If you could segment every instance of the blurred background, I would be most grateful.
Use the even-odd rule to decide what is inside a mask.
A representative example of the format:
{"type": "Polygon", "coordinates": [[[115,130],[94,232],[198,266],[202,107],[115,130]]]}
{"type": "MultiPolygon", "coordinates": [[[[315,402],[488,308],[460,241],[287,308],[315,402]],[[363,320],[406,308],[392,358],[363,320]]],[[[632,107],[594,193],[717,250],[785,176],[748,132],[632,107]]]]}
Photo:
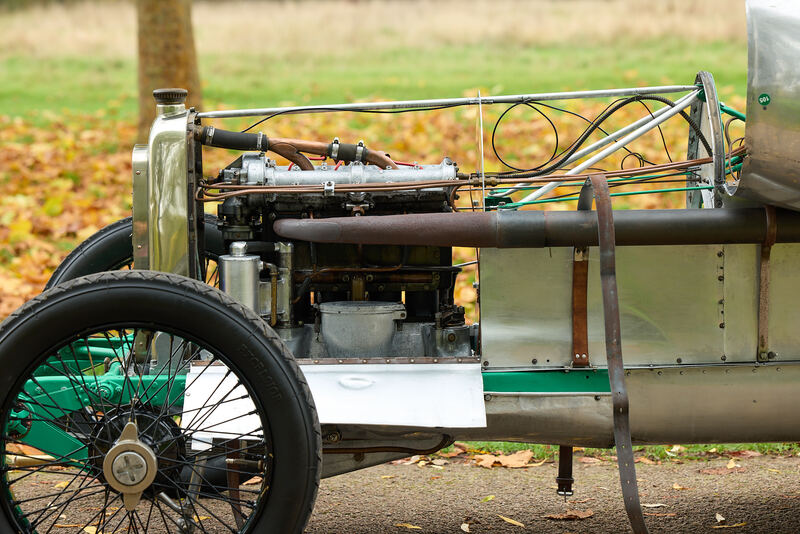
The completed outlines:
{"type": "MultiPolygon", "coordinates": [[[[140,54],[155,63],[175,56],[188,57],[192,51],[182,48],[143,49],[138,34],[155,43],[159,34],[157,7],[182,5],[197,64],[193,103],[202,109],[332,103],[369,100],[433,98],[568,90],[692,83],[698,69],[712,72],[723,101],[744,111],[747,58],[744,1],[734,0],[457,0],[152,1],[84,1],[0,0],[0,184],[6,192],[0,198],[0,319],[39,291],[63,257],[88,235],[130,213],[130,151],[136,139],[139,116],[140,54]],[[143,12],[154,18],[142,29],[143,12]]],[[[480,164],[475,108],[386,116],[336,114],[280,118],[263,127],[268,135],[324,140],[338,136],[350,142],[362,139],[401,160],[434,163],[449,155],[468,173],[480,164]]],[[[496,145],[510,163],[530,166],[548,157],[555,148],[568,146],[587,124],[578,117],[554,112],[560,135],[558,141],[542,117],[519,107],[505,119],[496,145]]],[[[656,163],[685,157],[686,123],[669,121],[660,136],[657,130],[638,140],[635,150],[656,163]]],[[[683,195],[636,196],[615,203],[616,208],[681,206],[683,195]]],[[[568,109],[592,119],[608,101],[569,102],[568,109]]],[[[206,173],[211,174],[234,158],[220,150],[207,154],[206,173]]],[[[503,109],[485,108],[485,140],[503,109]]],[[[621,124],[642,116],[644,109],[631,109],[615,117],[621,124]]],[[[465,282],[458,297],[466,304],[475,298],[472,286],[465,282]]],[[[485,155],[486,170],[503,170],[491,151],[485,155]]],[[[244,121],[226,121],[226,129],[245,127],[244,121]]],[[[142,110],[153,110],[147,95],[142,110]]],[[[612,165],[639,164],[630,160],[612,165]]]]}

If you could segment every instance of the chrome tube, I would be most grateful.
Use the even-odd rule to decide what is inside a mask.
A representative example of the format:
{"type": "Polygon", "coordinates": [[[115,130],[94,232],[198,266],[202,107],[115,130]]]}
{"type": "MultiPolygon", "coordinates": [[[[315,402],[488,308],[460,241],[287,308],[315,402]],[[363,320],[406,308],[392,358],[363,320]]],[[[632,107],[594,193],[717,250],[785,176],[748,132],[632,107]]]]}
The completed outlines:
{"type": "MultiPolygon", "coordinates": [[[[564,174],[569,175],[579,174],[597,162],[603,159],[614,152],[643,135],[665,121],[681,112],[683,108],[689,106],[699,94],[699,91],[695,91],[685,99],[683,99],[683,104],[672,107],[661,115],[649,121],[604,150],[585,161],[564,174]]],[[[525,202],[537,199],[563,184],[563,182],[551,182],[540,188],[518,202],[525,202]]]]}
{"type": "Polygon", "coordinates": [[[435,108],[443,106],[509,104],[543,101],[626,96],[686,92],[696,90],[696,85],[672,85],[668,86],[643,87],[597,90],[525,94],[488,97],[477,97],[379,102],[356,103],[312,106],[297,106],[211,111],[196,114],[201,118],[226,118],[269,115],[277,113],[282,114],[293,114],[350,111],[385,110],[422,108],[435,108]]]}

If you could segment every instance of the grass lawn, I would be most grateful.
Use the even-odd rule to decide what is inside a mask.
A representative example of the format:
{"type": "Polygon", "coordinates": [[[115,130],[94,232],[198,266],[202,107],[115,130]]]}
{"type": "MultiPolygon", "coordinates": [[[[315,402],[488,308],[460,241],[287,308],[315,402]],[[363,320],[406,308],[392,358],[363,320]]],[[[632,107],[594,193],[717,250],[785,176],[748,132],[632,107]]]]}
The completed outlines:
{"type": "MultiPolygon", "coordinates": [[[[267,56],[228,55],[224,56],[202,55],[200,59],[206,108],[270,106],[288,103],[321,104],[374,98],[389,99],[439,98],[474,94],[477,87],[485,94],[523,93],[651,85],[692,83],[696,72],[701,69],[712,72],[722,97],[734,94],[744,96],[746,88],[746,46],[742,43],[718,42],[700,45],[684,40],[675,39],[644,42],[634,46],[623,44],[602,45],[558,44],[525,47],[521,46],[442,45],[426,49],[402,48],[365,53],[312,57],[291,62],[267,56]]],[[[132,117],[136,111],[136,65],[134,59],[76,56],[41,58],[16,55],[0,59],[0,115],[25,116],[36,111],[96,112],[103,109],[132,117]]]]}

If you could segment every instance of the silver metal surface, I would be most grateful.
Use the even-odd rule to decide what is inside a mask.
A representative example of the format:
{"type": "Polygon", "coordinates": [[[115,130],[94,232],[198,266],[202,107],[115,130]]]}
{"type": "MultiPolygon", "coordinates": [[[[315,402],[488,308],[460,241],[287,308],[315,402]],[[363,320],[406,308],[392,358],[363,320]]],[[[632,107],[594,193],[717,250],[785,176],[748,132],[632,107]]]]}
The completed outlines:
{"type": "Polygon", "coordinates": [[[238,301],[256,312],[260,312],[260,291],[259,282],[262,263],[258,255],[234,254],[220,256],[218,261],[220,273],[220,289],[238,301]]]}
{"type": "MultiPolygon", "coordinates": [[[[672,107],[667,111],[655,118],[651,117],[650,120],[615,142],[611,145],[565,173],[567,175],[579,174],[604,158],[645,134],[670,118],[681,112],[683,108],[689,105],[697,98],[698,92],[695,91],[686,98],[681,100],[681,104],[672,107]]],[[[537,199],[563,184],[565,182],[551,182],[523,198],[520,202],[524,202],[537,199]]]]}
{"type": "Polygon", "coordinates": [[[398,321],[405,319],[406,312],[403,304],[391,302],[361,301],[322,302],[319,306],[321,317],[321,335],[329,357],[338,358],[361,358],[387,356],[391,351],[398,321]]]}
{"type": "Polygon", "coordinates": [[[364,165],[359,162],[341,166],[337,168],[325,164],[317,166],[312,170],[302,171],[296,165],[290,171],[288,166],[276,166],[275,162],[266,158],[265,154],[249,153],[243,155],[241,167],[223,170],[223,179],[250,185],[289,186],[293,185],[346,184],[402,182],[445,180],[456,180],[457,166],[446,157],[440,164],[409,166],[403,166],[397,169],[382,169],[375,165],[364,165]]]}
{"type": "Polygon", "coordinates": [[[147,466],[144,458],[136,452],[132,451],[127,451],[119,454],[112,462],[112,471],[115,479],[120,483],[127,486],[132,486],[141,482],[147,476],[147,466]]]}
{"type": "MultiPolygon", "coordinates": [[[[188,215],[190,211],[187,184],[187,112],[181,106],[169,106],[171,113],[157,116],[151,128],[148,147],[147,198],[148,211],[147,218],[147,228],[149,256],[149,269],[190,276],[190,263],[188,215]]],[[[134,206],[140,204],[134,191],[134,206]]]]}
{"type": "Polygon", "coordinates": [[[800,209],[800,70],[797,65],[797,58],[800,53],[800,4],[795,0],[747,0],[748,54],[748,76],[746,142],[748,156],[744,161],[741,178],[735,194],[749,198],[794,209],[800,209]]]}
{"type": "Polygon", "coordinates": [[[133,203],[132,210],[133,220],[132,237],[134,268],[139,269],[150,269],[149,260],[148,213],[149,200],[148,189],[148,145],[135,145],[132,152],[132,193],[133,203]]]}
{"type": "Polygon", "coordinates": [[[199,118],[224,118],[269,115],[278,113],[282,115],[291,114],[345,111],[433,108],[444,106],[508,104],[542,101],[625,96],[649,94],[661,94],[685,92],[696,90],[696,85],[670,85],[666,86],[642,87],[564,92],[542,93],[480,97],[379,102],[337,104],[313,106],[295,106],[212,111],[198,113],[199,118]]]}
{"type": "Polygon", "coordinates": [[[800,436],[800,428],[792,422],[800,421],[800,390],[797,386],[800,375],[800,365],[782,365],[772,365],[727,367],[723,365],[704,368],[629,371],[627,380],[631,402],[630,406],[631,422],[634,441],[640,443],[730,443],[763,441],[796,441],[800,436]]]}
{"type": "MultiPolygon", "coordinates": [[[[693,245],[687,246],[619,247],[617,267],[622,318],[622,344],[626,367],[649,365],[682,365],[745,362],[755,362],[758,325],[758,245],[693,245]]],[[[546,249],[483,249],[481,255],[481,319],[483,359],[493,368],[538,368],[569,365],[571,358],[571,282],[570,271],[571,251],[565,248],[546,249]]],[[[769,343],[777,361],[800,360],[800,328],[796,327],[800,298],[800,244],[778,244],[773,248],[770,299],[769,343]]],[[[590,252],[588,300],[590,361],[602,367],[603,338],[597,255],[590,252]]]]}
{"type": "MultiPolygon", "coordinates": [[[[443,363],[476,363],[480,361],[477,355],[472,354],[470,337],[465,337],[461,331],[462,327],[453,327],[442,330],[452,330],[456,335],[455,342],[448,342],[449,335],[445,335],[444,345],[437,347],[437,330],[433,323],[404,323],[402,329],[395,332],[393,340],[388,352],[379,357],[373,356],[357,358],[351,355],[332,359],[326,350],[323,337],[316,332],[314,325],[310,324],[294,328],[278,328],[277,332],[295,357],[302,364],[329,365],[352,364],[372,364],[376,363],[393,364],[432,364],[437,365],[443,363]]],[[[466,327],[468,335],[470,327],[466,327]]]]}
{"type": "MultiPolygon", "coordinates": [[[[678,357],[685,363],[717,362],[722,354],[723,334],[720,304],[723,286],[719,279],[721,260],[717,255],[722,247],[700,246],[681,247],[665,246],[639,247],[619,247],[617,263],[622,329],[622,347],[626,364],[674,363],[678,357]]],[[[571,271],[572,251],[566,248],[538,249],[483,249],[481,256],[481,319],[483,358],[492,367],[545,367],[555,365],[569,366],[571,361],[571,271]]],[[[593,365],[605,366],[605,350],[597,250],[590,250],[589,257],[588,315],[589,358],[593,365]]]]}
{"type": "Polygon", "coordinates": [[[433,347],[426,348],[426,354],[432,354],[440,358],[469,356],[471,348],[470,327],[465,325],[441,328],[437,329],[432,325],[426,325],[429,332],[422,338],[425,340],[434,339],[433,347]]]}
{"type": "Polygon", "coordinates": [[[278,274],[279,272],[277,297],[278,315],[278,325],[289,327],[293,326],[292,309],[292,301],[293,297],[292,286],[292,279],[294,268],[294,244],[287,242],[279,242],[276,247],[279,257],[278,274]]]}
{"type": "MultiPolygon", "coordinates": [[[[800,439],[800,427],[792,422],[800,420],[800,364],[741,365],[731,366],[720,363],[716,365],[628,370],[626,378],[630,399],[631,430],[634,443],[715,443],[781,441],[795,441],[800,439]]],[[[599,447],[608,447],[613,444],[611,399],[608,395],[545,394],[537,396],[493,396],[486,402],[487,428],[458,431],[442,430],[458,440],[500,440],[599,447]]]]}

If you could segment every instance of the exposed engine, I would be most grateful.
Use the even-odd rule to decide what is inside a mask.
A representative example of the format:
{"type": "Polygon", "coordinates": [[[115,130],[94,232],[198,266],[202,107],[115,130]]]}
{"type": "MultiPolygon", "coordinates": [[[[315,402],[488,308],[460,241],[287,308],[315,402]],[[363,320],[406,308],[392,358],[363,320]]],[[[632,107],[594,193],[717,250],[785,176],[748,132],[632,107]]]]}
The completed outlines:
{"type": "Polygon", "coordinates": [[[262,152],[245,153],[219,172],[217,179],[206,186],[207,198],[222,200],[218,207],[219,226],[229,253],[219,258],[221,288],[257,311],[275,327],[298,359],[320,360],[331,357],[346,362],[375,358],[412,360],[423,358],[471,358],[477,330],[465,324],[464,309],[454,303],[455,280],[461,268],[453,265],[450,247],[350,245],[284,241],[273,233],[273,222],[282,218],[306,218],[446,212],[451,211],[449,186],[406,190],[382,184],[458,181],[458,167],[446,157],[440,164],[423,165],[411,164],[397,165],[386,156],[385,162],[362,144],[346,145],[335,141],[323,149],[334,163],[310,165],[298,149],[290,166],[279,166],[262,152]],[[265,186],[276,192],[259,193],[257,188],[265,186]],[[308,193],[308,186],[321,186],[318,192],[308,193]]]}

